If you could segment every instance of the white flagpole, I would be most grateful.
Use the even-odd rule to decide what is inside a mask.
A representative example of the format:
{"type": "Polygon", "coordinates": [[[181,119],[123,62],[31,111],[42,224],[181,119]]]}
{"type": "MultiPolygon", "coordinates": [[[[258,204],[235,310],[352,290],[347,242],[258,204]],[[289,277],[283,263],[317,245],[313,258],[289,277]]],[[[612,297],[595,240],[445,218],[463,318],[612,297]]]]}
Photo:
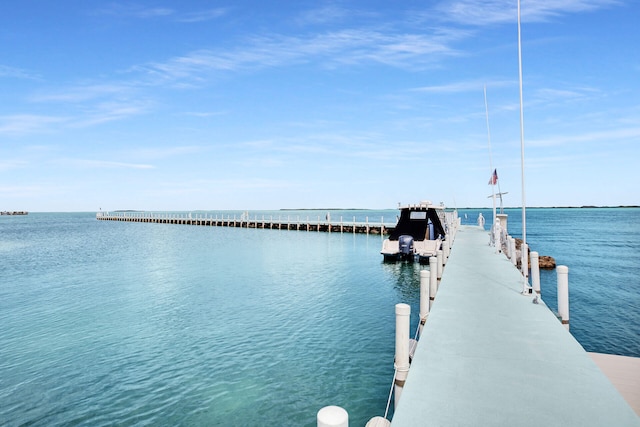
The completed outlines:
{"type": "Polygon", "coordinates": [[[486,117],[487,128],[488,136],[488,143],[489,149],[491,186],[492,190],[493,211],[493,215],[492,230],[495,225],[496,221],[496,205],[495,184],[493,181],[494,174],[494,170],[492,162],[491,138],[490,133],[489,119],[487,98],[486,89],[486,85],[484,85],[484,97],[486,117]]]}
{"type": "Polygon", "coordinates": [[[520,116],[520,128],[521,150],[521,170],[522,192],[522,249],[521,253],[523,278],[523,293],[528,295],[528,265],[525,265],[528,259],[524,249],[526,248],[526,208],[525,185],[525,170],[524,157],[525,153],[524,148],[524,125],[523,102],[523,88],[522,65],[521,31],[521,15],[520,0],[517,1],[518,29],[518,51],[519,73],[520,116]]]}

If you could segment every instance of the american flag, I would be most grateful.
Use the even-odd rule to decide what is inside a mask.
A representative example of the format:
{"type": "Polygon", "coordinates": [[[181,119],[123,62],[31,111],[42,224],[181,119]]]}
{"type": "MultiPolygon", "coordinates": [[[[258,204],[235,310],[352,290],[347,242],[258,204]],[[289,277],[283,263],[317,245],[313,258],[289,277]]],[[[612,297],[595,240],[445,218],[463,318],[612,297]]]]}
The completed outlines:
{"type": "Polygon", "coordinates": [[[497,169],[494,169],[494,171],[488,183],[488,185],[496,185],[498,180],[497,171],[497,169]]]}

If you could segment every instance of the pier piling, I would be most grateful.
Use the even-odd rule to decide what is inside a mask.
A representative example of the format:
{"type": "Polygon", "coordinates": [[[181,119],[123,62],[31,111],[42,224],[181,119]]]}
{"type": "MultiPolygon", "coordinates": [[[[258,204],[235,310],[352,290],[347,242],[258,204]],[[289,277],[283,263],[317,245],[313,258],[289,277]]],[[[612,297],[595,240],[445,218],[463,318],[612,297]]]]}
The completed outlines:
{"type": "Polygon", "coordinates": [[[430,282],[429,280],[430,286],[429,294],[430,300],[430,308],[432,307],[434,302],[437,291],[438,284],[437,271],[437,258],[433,256],[429,258],[430,282]]]}
{"type": "Polygon", "coordinates": [[[326,406],[319,410],[317,414],[317,427],[348,427],[348,414],[346,410],[341,407],[337,406],[326,406]]]}
{"type": "Polygon", "coordinates": [[[423,325],[424,325],[429,314],[430,304],[430,297],[429,293],[430,283],[430,271],[425,269],[420,271],[420,313],[419,311],[420,319],[420,331],[421,333],[423,325]]]}
{"type": "Polygon", "coordinates": [[[394,405],[397,407],[405,382],[407,378],[410,364],[409,359],[410,322],[410,313],[411,309],[408,304],[400,303],[395,305],[396,321],[395,358],[394,366],[396,370],[396,377],[394,385],[394,395],[395,393],[394,405]]]}
{"type": "Polygon", "coordinates": [[[531,281],[533,290],[536,295],[540,295],[541,291],[540,286],[540,281],[539,258],[539,254],[535,251],[530,252],[531,264],[531,281]]]}
{"type": "Polygon", "coordinates": [[[561,265],[557,267],[557,287],[558,309],[558,314],[563,325],[569,330],[569,291],[568,274],[569,270],[567,266],[561,265]]]}

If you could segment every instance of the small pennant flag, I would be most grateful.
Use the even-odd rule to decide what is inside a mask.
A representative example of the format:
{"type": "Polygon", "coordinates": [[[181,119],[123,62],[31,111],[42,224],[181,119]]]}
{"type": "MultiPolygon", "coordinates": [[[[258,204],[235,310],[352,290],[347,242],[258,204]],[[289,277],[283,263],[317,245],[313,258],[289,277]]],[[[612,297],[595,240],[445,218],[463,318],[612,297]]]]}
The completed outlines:
{"type": "Polygon", "coordinates": [[[498,180],[497,171],[497,169],[494,169],[494,171],[488,183],[488,185],[496,185],[498,180]]]}

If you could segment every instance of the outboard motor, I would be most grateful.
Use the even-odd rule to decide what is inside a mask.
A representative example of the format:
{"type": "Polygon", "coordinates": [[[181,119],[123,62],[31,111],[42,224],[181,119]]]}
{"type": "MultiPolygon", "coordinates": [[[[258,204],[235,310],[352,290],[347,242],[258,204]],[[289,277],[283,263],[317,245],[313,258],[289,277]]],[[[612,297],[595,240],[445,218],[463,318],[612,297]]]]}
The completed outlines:
{"type": "Polygon", "coordinates": [[[400,254],[403,260],[413,260],[414,252],[414,238],[410,235],[400,235],[398,239],[399,241],[399,248],[400,254]]]}

